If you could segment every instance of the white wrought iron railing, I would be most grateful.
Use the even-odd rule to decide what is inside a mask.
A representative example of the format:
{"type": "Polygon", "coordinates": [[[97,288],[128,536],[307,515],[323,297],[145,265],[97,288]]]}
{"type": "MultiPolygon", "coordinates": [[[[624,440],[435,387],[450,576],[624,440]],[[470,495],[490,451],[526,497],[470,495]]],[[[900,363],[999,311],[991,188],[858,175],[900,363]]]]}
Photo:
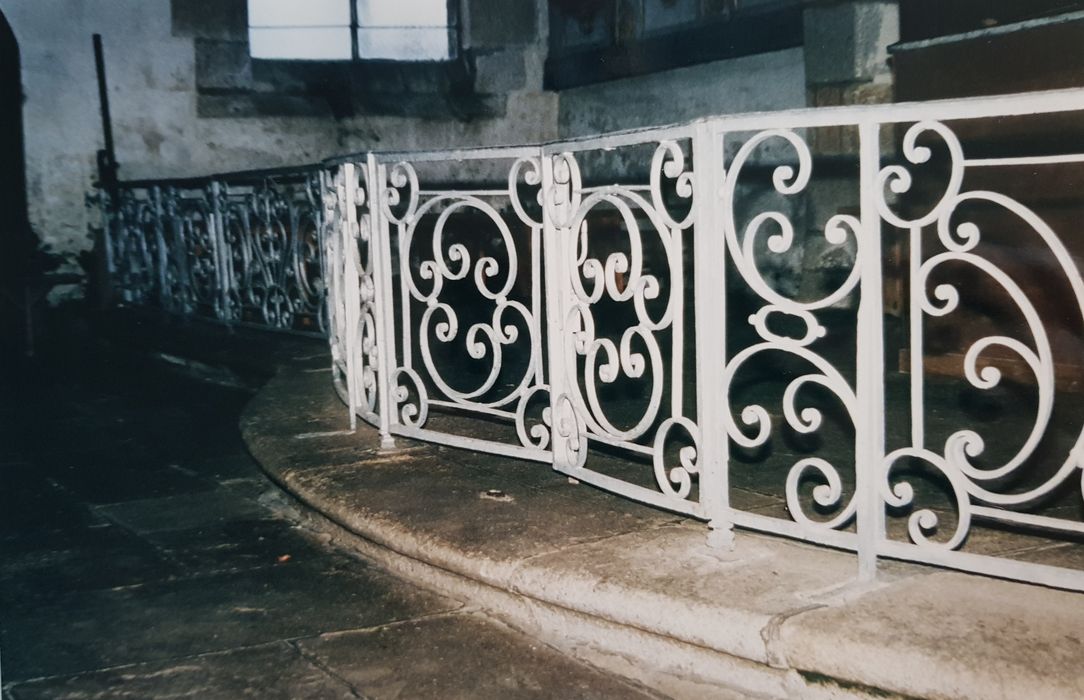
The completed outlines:
{"type": "Polygon", "coordinates": [[[371,153],[334,159],[297,177],[286,191],[265,178],[239,190],[226,179],[194,191],[143,185],[126,188],[111,220],[112,268],[125,302],[157,301],[163,307],[284,327],[321,329],[322,280],[327,280],[327,322],[336,386],[354,416],[376,426],[388,446],[399,436],[542,462],[578,481],[708,522],[710,544],[731,547],[734,525],[857,552],[859,577],[869,580],[882,556],[1084,591],[1084,573],[1072,567],[1084,526],[1084,368],[1084,293],[1076,239],[1084,210],[1084,93],[1063,91],[993,98],[725,116],[678,125],[533,146],[418,153],[371,153]],[[282,299],[286,312],[268,309],[271,298],[282,299]]]}

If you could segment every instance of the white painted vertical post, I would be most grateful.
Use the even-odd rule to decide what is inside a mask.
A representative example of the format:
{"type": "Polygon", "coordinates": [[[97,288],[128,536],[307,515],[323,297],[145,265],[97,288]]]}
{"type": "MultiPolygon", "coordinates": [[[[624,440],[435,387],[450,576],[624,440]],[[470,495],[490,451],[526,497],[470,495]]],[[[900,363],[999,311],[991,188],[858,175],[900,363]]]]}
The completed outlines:
{"type": "Polygon", "coordinates": [[[167,191],[167,207],[174,245],[174,260],[177,266],[177,296],[173,299],[179,306],[180,312],[186,316],[192,314],[195,308],[190,272],[190,262],[189,258],[191,226],[186,227],[184,218],[180,208],[178,191],[173,187],[169,187],[167,191]]]}
{"type": "MultiPolygon", "coordinates": [[[[409,251],[400,250],[398,265],[400,282],[401,286],[400,291],[399,318],[401,329],[399,336],[401,343],[399,349],[402,367],[412,369],[414,358],[413,333],[415,323],[411,311],[411,296],[404,281],[410,279],[412,274],[410,267],[409,251]]],[[[386,177],[386,166],[381,166],[382,177],[386,177]]],[[[397,412],[394,418],[396,423],[400,420],[397,412]]],[[[401,230],[399,230],[398,242],[401,242],[401,230]]],[[[389,233],[392,224],[388,220],[389,233]]]]}
{"type": "Polygon", "coordinates": [[[115,270],[115,264],[113,248],[114,229],[118,224],[119,201],[114,201],[115,198],[119,198],[119,191],[114,198],[107,189],[100,189],[99,205],[101,210],[102,224],[103,247],[107,276],[106,284],[109,290],[106,294],[106,302],[112,302],[112,292],[115,270]]]}
{"type": "Polygon", "coordinates": [[[325,297],[327,330],[331,355],[331,368],[334,373],[339,358],[338,353],[342,350],[335,344],[337,324],[336,309],[341,286],[339,279],[342,264],[338,251],[339,228],[340,224],[338,202],[335,187],[335,182],[329,170],[323,168],[320,173],[320,197],[323,216],[321,228],[321,244],[324,250],[323,277],[325,284],[325,297]]]}
{"type": "Polygon", "coordinates": [[[159,304],[162,309],[167,309],[171,306],[167,297],[167,275],[168,253],[164,233],[164,212],[162,202],[161,188],[156,186],[151,189],[154,213],[154,230],[156,246],[156,266],[159,304]]]}
{"type": "Polygon", "coordinates": [[[531,266],[531,308],[536,335],[531,350],[535,362],[537,383],[545,385],[548,375],[548,370],[545,365],[546,352],[543,346],[543,342],[546,326],[543,315],[545,309],[542,294],[544,286],[542,257],[544,250],[542,243],[543,233],[541,227],[533,226],[530,232],[532,259],[531,266]]]}
{"type": "Polygon", "coordinates": [[[910,394],[912,447],[921,448],[925,447],[924,426],[924,402],[923,321],[922,298],[925,292],[920,283],[922,259],[922,226],[915,225],[910,228],[909,241],[909,280],[908,284],[909,302],[910,394]]]}
{"type": "Polygon", "coordinates": [[[880,495],[880,482],[885,453],[884,328],[882,301],[883,290],[881,250],[881,221],[877,206],[877,177],[880,166],[880,124],[867,120],[859,123],[860,149],[861,231],[862,237],[858,245],[858,262],[860,269],[860,299],[857,318],[856,371],[857,414],[855,418],[857,526],[858,577],[860,581],[871,581],[876,577],[877,550],[885,535],[884,507],[880,495]]]}
{"type": "Polygon", "coordinates": [[[395,334],[391,255],[391,228],[383,212],[385,176],[373,153],[367,155],[368,206],[370,219],[370,249],[372,254],[375,295],[373,306],[376,325],[378,399],[379,427],[382,449],[392,449],[395,444],[390,432],[390,427],[396,416],[392,393],[391,375],[395,366],[395,334]]]}
{"type": "Polygon", "coordinates": [[[324,321],[326,331],[330,337],[330,305],[329,292],[331,285],[331,273],[329,252],[329,244],[332,239],[328,236],[329,218],[328,201],[327,197],[329,191],[328,174],[326,168],[321,168],[317,173],[317,200],[318,204],[315,208],[317,220],[318,247],[320,268],[320,278],[324,283],[324,300],[325,308],[324,321]]]}
{"type": "Polygon", "coordinates": [[[567,376],[565,350],[567,342],[564,336],[565,296],[565,235],[557,225],[555,217],[564,220],[571,193],[558,191],[569,186],[556,183],[553,168],[553,156],[542,149],[540,155],[542,177],[541,182],[543,197],[543,267],[545,275],[546,345],[547,373],[549,378],[552,451],[553,467],[567,469],[574,466],[568,458],[568,436],[562,437],[559,422],[562,418],[560,401],[567,393],[567,376]]]}
{"type": "Polygon", "coordinates": [[[229,322],[228,305],[228,285],[224,225],[224,217],[220,207],[221,189],[221,183],[215,180],[210,183],[211,211],[211,216],[209,236],[212,240],[215,271],[216,290],[218,298],[218,307],[215,314],[221,320],[229,322]]]}
{"type": "Polygon", "coordinates": [[[696,124],[693,139],[694,205],[694,261],[695,369],[697,412],[696,422],[700,429],[700,502],[709,521],[708,545],[713,548],[732,549],[734,544],[733,527],[729,504],[728,453],[729,445],[725,423],[729,418],[725,403],[723,376],[726,353],[726,291],[725,262],[726,248],[720,209],[723,178],[723,152],[712,121],[696,124]]]}
{"type": "Polygon", "coordinates": [[[356,430],[357,422],[359,368],[360,337],[358,339],[360,308],[359,273],[357,268],[356,241],[358,226],[355,201],[358,179],[358,174],[354,163],[346,163],[341,166],[341,182],[338,193],[342,211],[340,223],[341,256],[343,265],[343,289],[346,331],[344,340],[347,371],[348,398],[351,430],[356,430]]]}
{"type": "Polygon", "coordinates": [[[160,202],[162,214],[163,237],[168,236],[165,261],[166,267],[166,278],[168,283],[168,265],[175,265],[175,277],[165,299],[165,307],[169,312],[186,314],[188,309],[184,280],[188,279],[187,274],[187,251],[175,199],[175,192],[172,187],[166,186],[160,189],[160,202]]]}

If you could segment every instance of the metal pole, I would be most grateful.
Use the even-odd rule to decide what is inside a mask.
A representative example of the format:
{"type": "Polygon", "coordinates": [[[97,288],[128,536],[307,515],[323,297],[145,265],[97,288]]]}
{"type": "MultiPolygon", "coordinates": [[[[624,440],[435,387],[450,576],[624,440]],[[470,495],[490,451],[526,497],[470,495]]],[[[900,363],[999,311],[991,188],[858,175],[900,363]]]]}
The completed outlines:
{"type": "Polygon", "coordinates": [[[105,308],[113,298],[112,277],[114,271],[111,232],[117,224],[116,213],[120,204],[117,177],[118,166],[116,160],[104,60],[104,53],[101,34],[93,34],[92,38],[104,143],[104,148],[97,152],[98,186],[105,194],[102,210],[103,218],[101,232],[102,239],[98,248],[98,264],[100,279],[100,287],[98,303],[100,307],[105,308]]]}
{"type": "Polygon", "coordinates": [[[110,181],[115,180],[115,170],[116,164],[115,151],[108,94],[106,81],[102,40],[100,34],[94,34],[92,38],[95,57],[96,72],[104,140],[104,149],[108,157],[107,164],[113,168],[112,172],[113,177],[110,181]]]}
{"type": "Polygon", "coordinates": [[[370,248],[372,252],[373,272],[376,295],[373,306],[376,325],[377,361],[379,424],[382,450],[394,448],[395,444],[390,429],[397,409],[392,397],[392,373],[396,365],[395,349],[394,301],[392,287],[391,242],[391,224],[383,214],[385,178],[382,167],[370,152],[366,161],[370,220],[370,248]]]}
{"type": "Polygon", "coordinates": [[[341,254],[344,272],[343,289],[345,311],[346,331],[344,340],[347,372],[347,381],[351,431],[357,428],[357,411],[359,403],[359,387],[361,367],[359,367],[360,339],[358,335],[360,309],[359,274],[355,261],[356,257],[352,245],[356,250],[358,225],[355,200],[358,178],[356,167],[352,162],[341,165],[341,185],[338,193],[343,211],[340,232],[342,244],[341,254]]]}
{"type": "Polygon", "coordinates": [[[700,502],[709,521],[708,545],[713,548],[732,549],[735,543],[729,505],[728,453],[729,443],[723,424],[731,418],[727,411],[723,372],[726,350],[726,304],[719,301],[726,297],[725,261],[726,249],[721,223],[720,194],[723,179],[722,166],[723,151],[710,122],[696,125],[693,138],[693,170],[696,175],[695,184],[694,298],[697,416],[696,422],[700,427],[701,469],[700,502]]]}
{"type": "Polygon", "coordinates": [[[857,551],[859,562],[859,581],[872,581],[876,577],[878,545],[885,538],[885,518],[879,483],[885,456],[885,407],[882,293],[881,220],[877,207],[877,178],[880,167],[880,125],[873,121],[863,121],[859,126],[860,142],[861,234],[864,238],[858,242],[858,264],[860,268],[860,298],[857,321],[858,325],[856,377],[857,414],[855,418],[857,551]]]}
{"type": "Polygon", "coordinates": [[[151,189],[151,193],[154,205],[156,248],[157,279],[159,303],[162,308],[168,308],[167,286],[168,251],[166,245],[166,239],[164,231],[164,210],[162,202],[162,193],[160,187],[156,186],[151,189]]]}

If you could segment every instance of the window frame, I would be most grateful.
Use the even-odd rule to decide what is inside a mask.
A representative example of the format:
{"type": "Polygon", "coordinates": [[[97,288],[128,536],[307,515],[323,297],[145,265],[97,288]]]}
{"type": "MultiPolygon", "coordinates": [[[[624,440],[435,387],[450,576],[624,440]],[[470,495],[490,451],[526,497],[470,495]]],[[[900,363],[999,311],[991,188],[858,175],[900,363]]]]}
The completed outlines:
{"type": "Polygon", "coordinates": [[[344,65],[389,63],[399,65],[422,64],[448,64],[457,61],[463,52],[463,40],[459,6],[459,0],[445,0],[447,23],[445,27],[448,34],[448,49],[446,58],[417,60],[405,59],[364,57],[360,55],[358,30],[366,27],[360,26],[357,0],[340,0],[349,4],[350,24],[345,26],[350,35],[351,54],[350,58],[332,59],[319,59],[280,57],[256,57],[251,54],[251,25],[248,18],[248,0],[244,0],[246,16],[246,41],[249,45],[249,56],[254,65],[344,65]]]}
{"type": "Polygon", "coordinates": [[[560,14],[559,3],[550,0],[551,26],[550,43],[545,68],[544,85],[547,90],[561,90],[721,60],[799,47],[804,44],[803,13],[804,0],[781,0],[768,8],[743,10],[740,2],[722,2],[722,10],[706,11],[707,3],[702,3],[698,21],[655,33],[647,32],[633,38],[620,38],[621,12],[628,12],[626,3],[598,0],[607,12],[612,12],[611,35],[605,38],[605,45],[575,48],[562,45],[562,38],[552,31],[554,16],[560,14]]]}

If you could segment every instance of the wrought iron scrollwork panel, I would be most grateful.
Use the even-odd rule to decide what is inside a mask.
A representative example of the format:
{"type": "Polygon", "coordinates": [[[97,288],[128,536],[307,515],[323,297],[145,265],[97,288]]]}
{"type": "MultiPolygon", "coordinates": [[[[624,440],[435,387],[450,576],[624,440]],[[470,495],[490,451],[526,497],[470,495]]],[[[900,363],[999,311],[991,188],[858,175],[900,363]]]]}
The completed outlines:
{"type": "Polygon", "coordinates": [[[420,182],[416,164],[400,162],[379,165],[384,187],[380,215],[393,241],[392,254],[397,258],[396,315],[397,351],[391,382],[395,430],[426,430],[435,437],[461,431],[460,437],[534,459],[544,459],[549,440],[548,390],[543,372],[541,249],[540,175],[538,158],[487,159],[478,165],[504,181],[470,189],[433,182],[435,175],[420,182]],[[468,416],[486,418],[494,424],[462,422],[468,416]]]}
{"type": "MultiPolygon", "coordinates": [[[[757,515],[738,517],[738,522],[757,522],[759,527],[807,537],[823,536],[840,543],[839,531],[853,528],[857,502],[855,495],[855,422],[857,407],[854,373],[854,308],[861,275],[857,261],[863,225],[852,213],[837,213],[826,218],[808,204],[820,182],[814,177],[818,169],[810,144],[814,134],[804,130],[781,128],[759,131],[722,133],[721,229],[733,275],[726,291],[727,312],[733,315],[723,375],[731,491],[729,500],[734,507],[757,515]],[[825,248],[846,250],[844,268],[836,280],[814,288],[799,289],[794,276],[779,272],[800,268],[811,237],[821,238],[825,248]]],[[[859,182],[846,180],[836,197],[843,208],[859,200],[859,182]]]]}
{"type": "Polygon", "coordinates": [[[220,314],[222,284],[220,280],[219,247],[216,234],[212,193],[201,190],[183,190],[178,188],[171,193],[170,204],[170,217],[173,228],[176,263],[173,270],[177,277],[172,281],[179,294],[179,306],[185,313],[218,319],[220,314]]]}
{"type": "Polygon", "coordinates": [[[320,236],[322,208],[318,176],[314,174],[303,178],[265,178],[253,184],[227,185],[223,205],[225,213],[224,234],[228,307],[223,310],[224,320],[240,320],[281,330],[324,331],[325,314],[324,309],[325,287],[320,236]]]}
{"type": "Polygon", "coordinates": [[[160,290],[158,258],[163,245],[157,228],[161,225],[159,196],[157,188],[123,188],[118,192],[114,218],[107,229],[112,251],[112,282],[124,303],[144,305],[156,303],[160,290]]]}
{"type": "Polygon", "coordinates": [[[334,384],[341,397],[346,398],[348,394],[349,370],[347,363],[348,348],[347,343],[347,319],[345,285],[346,275],[344,249],[341,232],[346,218],[342,199],[343,175],[341,167],[321,171],[321,201],[323,208],[322,224],[323,222],[322,239],[324,250],[327,294],[325,326],[327,330],[334,384]]]}
{"type": "MultiPolygon", "coordinates": [[[[810,144],[817,132],[792,127],[749,132],[722,132],[721,227],[733,276],[727,288],[730,340],[723,375],[723,390],[727,403],[730,503],[743,514],[735,518],[739,523],[839,544],[845,542],[856,516],[856,422],[858,407],[855,379],[855,315],[860,269],[857,263],[863,228],[858,216],[848,213],[823,214],[810,205],[817,187],[823,186],[815,176],[819,171],[810,144]],[[800,290],[782,270],[800,270],[813,238],[820,238],[826,252],[838,249],[845,261],[835,283],[816,290],[800,290]]],[[[835,174],[836,207],[856,206],[860,195],[857,177],[835,174]]]]}
{"type": "MultiPolygon", "coordinates": [[[[1084,420],[1077,397],[1056,370],[1077,364],[1084,327],[1084,287],[1077,261],[1065,243],[1068,230],[1060,231],[1012,191],[1057,215],[1047,198],[1018,186],[1020,173],[1037,179],[1054,175],[1050,168],[1061,167],[1063,177],[1079,176],[1082,154],[973,158],[955,128],[933,117],[901,125],[900,161],[881,168],[875,186],[879,216],[909,242],[909,308],[910,434],[906,443],[888,452],[878,473],[879,495],[888,513],[887,553],[943,563],[992,552],[979,531],[988,527],[1036,527],[1072,542],[1084,531],[1079,512],[1084,492],[1082,452],[1084,420]],[[966,384],[956,389],[960,410],[927,414],[929,392],[942,392],[944,381],[927,371],[930,358],[938,358],[940,338],[950,328],[960,353],[951,356],[966,384]],[[978,401],[1002,414],[1002,423],[992,423],[969,407],[978,401]],[[1006,242],[1018,253],[1006,256],[1006,242]]],[[[1020,565],[1003,561],[993,567],[1011,571],[1020,565]]],[[[970,125],[965,121],[957,126],[968,134],[970,125]]]]}
{"type": "Polygon", "coordinates": [[[563,373],[553,406],[562,448],[555,465],[570,475],[667,508],[699,514],[700,430],[693,406],[695,377],[686,358],[693,348],[686,320],[686,294],[691,278],[686,254],[696,215],[689,135],[681,134],[654,142],[625,144],[626,149],[615,149],[614,157],[629,158],[629,153],[650,154],[645,171],[629,168],[629,184],[593,184],[583,171],[604,170],[610,153],[560,151],[549,156],[551,177],[546,210],[560,247],[553,262],[563,304],[560,309],[561,340],[550,349],[560,353],[555,370],[563,373]],[[624,455],[619,461],[605,455],[612,450],[624,455]]]}
{"type": "Polygon", "coordinates": [[[372,192],[374,185],[366,168],[352,168],[341,174],[337,184],[342,211],[340,217],[344,224],[342,240],[346,279],[344,283],[350,290],[349,294],[356,298],[356,314],[346,314],[343,332],[351,335],[350,351],[353,355],[355,382],[354,391],[359,415],[371,422],[377,422],[380,363],[380,354],[386,347],[378,338],[378,300],[376,277],[377,242],[374,229],[372,192]]]}

